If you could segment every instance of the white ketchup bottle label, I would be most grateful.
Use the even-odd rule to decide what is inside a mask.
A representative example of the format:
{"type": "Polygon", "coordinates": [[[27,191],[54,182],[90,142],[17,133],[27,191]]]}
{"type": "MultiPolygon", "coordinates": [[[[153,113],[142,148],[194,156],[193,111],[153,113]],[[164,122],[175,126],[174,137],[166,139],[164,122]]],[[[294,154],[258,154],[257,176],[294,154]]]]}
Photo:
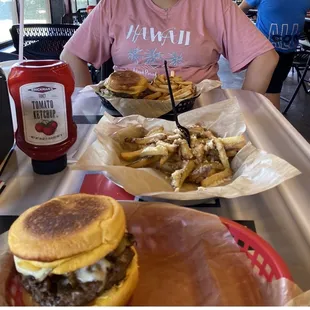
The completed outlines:
{"type": "Polygon", "coordinates": [[[37,83],[32,83],[24,85],[20,88],[21,107],[22,109],[24,133],[26,142],[33,145],[52,145],[60,143],[64,141],[68,138],[68,132],[66,108],[65,88],[62,84],[50,82],[41,82],[37,83]]]}

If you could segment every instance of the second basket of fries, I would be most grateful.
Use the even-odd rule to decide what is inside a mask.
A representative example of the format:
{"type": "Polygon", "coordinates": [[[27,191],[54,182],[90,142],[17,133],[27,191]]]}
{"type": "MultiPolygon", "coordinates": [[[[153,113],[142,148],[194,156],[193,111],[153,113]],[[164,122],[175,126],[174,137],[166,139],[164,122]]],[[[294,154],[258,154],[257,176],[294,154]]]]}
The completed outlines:
{"type": "MultiPolygon", "coordinates": [[[[132,71],[119,71],[111,74],[107,79],[92,87],[101,99],[105,109],[118,111],[121,116],[127,116],[137,114],[147,117],[159,117],[171,113],[172,109],[166,77],[163,75],[157,75],[152,81],[148,81],[144,76],[132,71]]],[[[222,84],[219,81],[205,80],[196,85],[193,82],[184,80],[181,76],[176,76],[172,70],[170,80],[172,85],[172,89],[177,106],[177,112],[182,113],[191,110],[196,100],[202,92],[206,92],[218,87],[222,84]]]]}
{"type": "Polygon", "coordinates": [[[255,194],[276,186],[300,173],[297,169],[279,157],[254,147],[246,137],[246,128],[236,97],[225,101],[184,113],[179,116],[180,123],[189,129],[191,136],[191,142],[189,146],[176,127],[174,122],[161,119],[151,119],[136,115],[116,118],[106,113],[95,128],[97,140],[90,146],[77,162],[73,169],[93,171],[102,171],[105,175],[132,195],[170,200],[182,200],[191,201],[219,197],[231,198],[255,194]]]}

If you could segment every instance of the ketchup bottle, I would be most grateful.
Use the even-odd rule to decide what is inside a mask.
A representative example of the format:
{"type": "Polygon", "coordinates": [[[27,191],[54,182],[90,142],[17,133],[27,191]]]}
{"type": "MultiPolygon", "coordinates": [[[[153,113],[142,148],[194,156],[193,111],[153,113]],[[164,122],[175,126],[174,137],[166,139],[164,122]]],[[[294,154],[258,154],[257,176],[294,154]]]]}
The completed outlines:
{"type": "Polygon", "coordinates": [[[62,171],[67,165],[67,158],[66,154],[69,148],[75,143],[77,136],[77,129],[75,124],[72,119],[72,115],[71,96],[74,90],[74,82],[71,70],[67,64],[58,60],[47,60],[31,61],[24,61],[13,66],[9,75],[8,80],[9,90],[15,102],[18,128],[15,134],[17,146],[27,155],[32,159],[32,164],[34,172],[47,175],[62,171]]]}

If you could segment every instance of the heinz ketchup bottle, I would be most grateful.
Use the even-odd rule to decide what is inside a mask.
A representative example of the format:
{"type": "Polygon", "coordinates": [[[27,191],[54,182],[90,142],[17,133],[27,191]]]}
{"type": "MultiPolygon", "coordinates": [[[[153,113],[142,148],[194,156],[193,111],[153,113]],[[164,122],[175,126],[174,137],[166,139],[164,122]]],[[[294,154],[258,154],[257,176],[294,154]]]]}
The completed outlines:
{"type": "Polygon", "coordinates": [[[58,60],[47,60],[31,61],[24,61],[13,66],[8,78],[8,83],[10,92],[15,102],[18,127],[15,135],[17,144],[20,149],[32,159],[33,170],[39,174],[52,174],[62,171],[67,165],[67,158],[66,154],[69,148],[76,142],[77,132],[76,126],[72,119],[72,115],[71,96],[74,90],[74,82],[71,70],[67,64],[58,60]]]}

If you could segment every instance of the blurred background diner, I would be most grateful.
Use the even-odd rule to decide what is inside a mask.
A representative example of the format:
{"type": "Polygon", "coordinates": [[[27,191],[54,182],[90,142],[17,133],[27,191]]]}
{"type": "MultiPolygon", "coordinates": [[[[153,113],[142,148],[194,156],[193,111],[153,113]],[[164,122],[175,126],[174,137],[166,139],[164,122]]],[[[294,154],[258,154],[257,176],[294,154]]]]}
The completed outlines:
{"type": "Polygon", "coordinates": [[[300,0],[288,2],[284,0],[243,0],[240,6],[244,13],[248,13],[250,9],[258,9],[258,17],[256,21],[257,28],[268,38],[275,48],[279,56],[279,61],[267,90],[266,93],[266,97],[280,110],[280,94],[282,89],[283,83],[287,77],[293,64],[294,60],[297,61],[296,57],[299,57],[300,61],[304,58],[306,62],[308,54],[299,52],[296,56],[296,51],[299,45],[299,40],[304,29],[306,13],[310,8],[310,4],[308,0],[300,0]]]}
{"type": "MultiPolygon", "coordinates": [[[[88,15],[96,6],[97,0],[84,1],[80,0],[37,0],[33,1],[25,0],[25,7],[24,56],[28,59],[38,59],[59,58],[64,46],[86,19],[88,15]]],[[[309,53],[310,11],[304,14],[305,9],[301,7],[307,0],[302,0],[297,2],[299,11],[295,14],[299,25],[298,40],[288,75],[281,92],[281,110],[297,129],[309,140],[310,125],[309,120],[310,108],[306,103],[309,98],[309,72],[307,72],[309,68],[309,53]],[[301,17],[304,22],[304,28],[302,26],[301,17]]],[[[19,0],[0,0],[0,61],[4,62],[16,59],[18,51],[18,37],[19,29],[18,22],[19,0]]],[[[246,72],[244,71],[232,74],[231,67],[226,58],[221,55],[219,62],[219,68],[218,75],[225,88],[242,88],[246,72]]],[[[108,76],[113,70],[113,62],[111,58],[99,68],[95,68],[90,62],[87,66],[90,77],[89,82],[96,83],[108,76]]],[[[251,22],[255,24],[258,16],[259,1],[250,0],[245,2],[239,1],[233,1],[242,8],[251,22]]],[[[275,105],[279,107],[279,93],[273,93],[268,96],[275,105]]],[[[297,8],[297,4],[290,2],[290,6],[297,8]]],[[[239,28],[239,36],[243,30],[239,28]]],[[[239,22],[240,16],[235,23],[239,22]]],[[[262,1],[263,4],[269,1],[262,1]]],[[[279,85],[279,79],[276,79],[279,85]]],[[[231,36],[228,40],[232,40],[231,36]]]]}

